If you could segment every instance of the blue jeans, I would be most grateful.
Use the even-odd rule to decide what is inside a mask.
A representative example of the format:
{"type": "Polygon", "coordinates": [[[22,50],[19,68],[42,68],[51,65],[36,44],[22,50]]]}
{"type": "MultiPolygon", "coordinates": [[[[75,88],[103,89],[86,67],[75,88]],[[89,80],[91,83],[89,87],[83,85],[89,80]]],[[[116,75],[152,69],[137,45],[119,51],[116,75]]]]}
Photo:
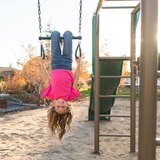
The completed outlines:
{"type": "Polygon", "coordinates": [[[64,36],[63,34],[64,39],[63,52],[61,50],[60,45],[60,33],[57,31],[53,31],[51,35],[51,54],[52,52],[51,61],[51,66],[52,70],[55,69],[63,69],[72,70],[72,32],[68,31],[64,32],[64,36]],[[60,53],[62,52],[62,54],[60,53]]]}

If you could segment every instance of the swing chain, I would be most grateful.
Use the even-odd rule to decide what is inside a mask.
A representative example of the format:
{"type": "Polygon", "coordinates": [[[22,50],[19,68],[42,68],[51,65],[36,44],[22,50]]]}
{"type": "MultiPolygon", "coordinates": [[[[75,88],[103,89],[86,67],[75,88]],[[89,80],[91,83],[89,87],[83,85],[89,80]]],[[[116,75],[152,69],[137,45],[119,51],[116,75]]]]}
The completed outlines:
{"type": "MultiPolygon", "coordinates": [[[[81,26],[82,18],[82,0],[80,0],[79,7],[80,5],[79,14],[79,37],[81,37],[81,32],[82,24],[81,26]]],[[[78,59],[78,57],[81,57],[81,39],[79,39],[78,42],[78,44],[76,48],[75,55],[76,59],[78,59]],[[79,51],[79,56],[77,55],[78,53],[79,51]]]]}
{"type": "MultiPolygon", "coordinates": [[[[41,13],[40,4],[40,0],[38,0],[38,13],[39,17],[38,15],[39,27],[39,31],[40,37],[42,35],[42,31],[41,18],[41,13]]],[[[45,53],[42,41],[40,39],[40,50],[42,59],[46,58],[45,57],[45,53]]]]}
{"type": "MultiPolygon", "coordinates": [[[[41,37],[42,31],[41,16],[41,15],[40,0],[38,0],[38,15],[39,27],[39,31],[41,37]]],[[[82,18],[82,0],[80,0],[79,7],[80,7],[79,12],[79,36],[81,36],[81,32],[82,24],[81,26],[82,18]]],[[[81,39],[79,39],[78,42],[78,44],[75,55],[76,57],[77,58],[78,58],[77,53],[79,49],[79,55],[81,58],[81,48],[80,43],[81,45],[81,39]]],[[[44,60],[45,56],[45,55],[43,46],[42,41],[40,41],[41,47],[41,55],[44,60]]]]}
{"type": "MultiPolygon", "coordinates": [[[[79,14],[79,36],[81,36],[81,30],[82,24],[81,26],[82,18],[82,0],[80,0],[79,7],[80,5],[79,14]]],[[[80,44],[80,39],[79,42],[80,44]]]]}
{"type": "Polygon", "coordinates": [[[38,0],[38,15],[39,15],[38,19],[39,23],[39,26],[40,36],[42,32],[41,17],[41,13],[40,4],[40,0],[38,0]]]}

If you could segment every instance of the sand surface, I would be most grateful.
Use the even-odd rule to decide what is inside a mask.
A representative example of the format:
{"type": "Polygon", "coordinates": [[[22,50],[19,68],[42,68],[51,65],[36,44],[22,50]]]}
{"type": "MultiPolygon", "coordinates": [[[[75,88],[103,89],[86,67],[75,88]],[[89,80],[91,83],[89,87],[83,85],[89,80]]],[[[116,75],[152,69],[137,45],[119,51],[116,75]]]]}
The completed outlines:
{"type": "MultiPolygon", "coordinates": [[[[49,133],[47,126],[47,108],[43,108],[10,113],[6,114],[0,116],[0,160],[137,160],[137,138],[136,141],[136,154],[130,154],[130,138],[104,137],[100,137],[100,146],[101,154],[97,155],[93,154],[94,146],[94,125],[93,121],[88,121],[88,111],[89,99],[85,97],[85,99],[72,103],[72,108],[74,115],[72,126],[69,132],[65,136],[62,143],[59,142],[57,138],[53,139],[50,138],[49,133]]],[[[110,122],[102,121],[100,123],[100,132],[106,134],[130,134],[130,122],[129,118],[112,118],[110,122]]],[[[112,110],[112,114],[130,114],[130,101],[126,99],[122,100],[116,100],[116,101],[112,110]]],[[[160,135],[160,111],[158,108],[157,119],[157,136],[160,135]]],[[[160,147],[157,147],[156,154],[157,160],[160,160],[160,147]]],[[[138,104],[136,113],[138,117],[138,104]]],[[[137,128],[138,126],[138,118],[137,119],[137,128]]],[[[138,129],[135,130],[138,132],[138,129]]]]}

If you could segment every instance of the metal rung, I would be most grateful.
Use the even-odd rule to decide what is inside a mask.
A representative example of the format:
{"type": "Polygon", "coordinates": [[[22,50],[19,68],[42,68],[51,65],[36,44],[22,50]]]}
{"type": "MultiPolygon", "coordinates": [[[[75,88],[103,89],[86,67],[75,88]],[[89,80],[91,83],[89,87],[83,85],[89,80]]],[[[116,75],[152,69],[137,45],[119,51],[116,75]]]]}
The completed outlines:
{"type": "Polygon", "coordinates": [[[104,0],[107,1],[120,1],[118,2],[125,1],[131,2],[134,1],[141,1],[139,0],[104,0]]]}
{"type": "Polygon", "coordinates": [[[137,7],[134,6],[113,6],[109,7],[102,7],[102,9],[132,9],[137,7]]]}
{"type": "Polygon", "coordinates": [[[104,114],[100,114],[99,117],[132,117],[129,115],[112,115],[104,114]]]}
{"type": "Polygon", "coordinates": [[[99,95],[100,98],[130,98],[132,96],[128,95],[99,95]]]}
{"type": "MultiPolygon", "coordinates": [[[[41,37],[40,35],[39,40],[51,40],[51,37],[41,37]]],[[[82,36],[72,36],[72,39],[82,39],[82,36]]],[[[60,37],[60,39],[64,39],[64,37],[60,37]]]]}
{"type": "Polygon", "coordinates": [[[100,78],[131,78],[131,76],[100,76],[100,78]]]}
{"type": "Polygon", "coordinates": [[[120,134],[118,135],[119,134],[115,135],[109,134],[111,135],[108,134],[104,135],[106,134],[101,134],[98,136],[109,137],[130,137],[130,135],[124,135],[120,134]]]}
{"type": "Polygon", "coordinates": [[[130,60],[130,57],[99,57],[99,60],[130,60]]]}

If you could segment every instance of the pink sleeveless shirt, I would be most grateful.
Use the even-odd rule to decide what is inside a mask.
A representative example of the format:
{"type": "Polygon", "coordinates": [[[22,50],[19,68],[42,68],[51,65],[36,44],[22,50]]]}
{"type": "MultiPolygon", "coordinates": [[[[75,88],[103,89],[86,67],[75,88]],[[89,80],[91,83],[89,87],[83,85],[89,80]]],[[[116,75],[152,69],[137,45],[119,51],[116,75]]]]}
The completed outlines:
{"type": "Polygon", "coordinates": [[[80,92],[77,89],[73,88],[73,82],[74,80],[72,72],[68,70],[62,69],[51,70],[51,76],[50,85],[46,88],[43,90],[41,98],[47,97],[52,100],[55,100],[61,98],[67,101],[70,101],[79,96],[80,96],[80,92]]]}

